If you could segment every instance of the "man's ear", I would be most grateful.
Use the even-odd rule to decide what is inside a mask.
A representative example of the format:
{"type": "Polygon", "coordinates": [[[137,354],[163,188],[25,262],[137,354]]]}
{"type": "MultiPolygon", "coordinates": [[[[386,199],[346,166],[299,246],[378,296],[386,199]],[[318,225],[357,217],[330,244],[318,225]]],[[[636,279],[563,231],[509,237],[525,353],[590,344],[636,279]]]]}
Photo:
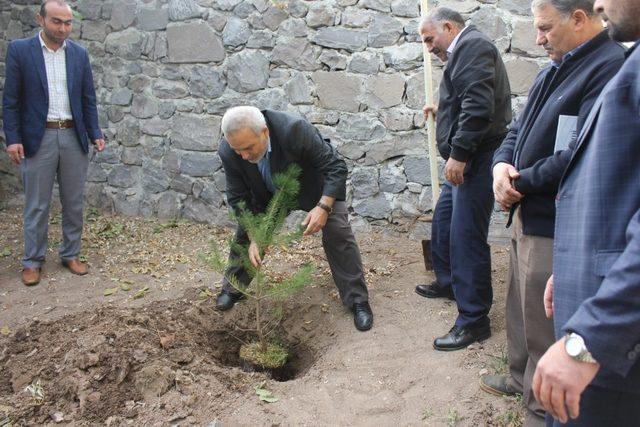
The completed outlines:
{"type": "Polygon", "coordinates": [[[44,17],[41,16],[40,13],[37,13],[36,16],[36,21],[39,26],[44,26],[44,17]]]}
{"type": "Polygon", "coordinates": [[[267,126],[265,125],[262,131],[262,133],[267,139],[269,136],[269,130],[267,126]]]}
{"type": "Polygon", "coordinates": [[[590,19],[586,12],[580,9],[577,9],[572,13],[570,18],[573,22],[576,29],[581,29],[589,20],[590,19]]]}

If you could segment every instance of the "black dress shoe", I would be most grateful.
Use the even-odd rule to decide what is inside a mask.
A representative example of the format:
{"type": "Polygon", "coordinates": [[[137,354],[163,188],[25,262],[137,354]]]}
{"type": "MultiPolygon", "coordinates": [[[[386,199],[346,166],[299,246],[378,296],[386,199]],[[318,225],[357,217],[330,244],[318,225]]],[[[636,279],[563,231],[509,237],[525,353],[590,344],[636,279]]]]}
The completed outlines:
{"type": "Polygon", "coordinates": [[[354,322],[356,328],[360,331],[366,331],[371,329],[373,321],[373,314],[369,304],[366,300],[365,302],[355,303],[353,304],[354,322]]]}
{"type": "Polygon", "coordinates": [[[451,300],[455,300],[455,298],[451,287],[442,287],[435,282],[430,283],[432,284],[426,285],[416,285],[415,292],[419,295],[428,298],[447,298],[451,300]]]}
{"type": "Polygon", "coordinates": [[[445,351],[450,351],[462,349],[477,341],[482,341],[488,339],[491,335],[490,326],[488,322],[483,322],[479,324],[470,325],[463,327],[454,326],[447,334],[434,340],[433,346],[436,350],[445,351]]]}
{"type": "Polygon", "coordinates": [[[231,309],[237,301],[244,299],[246,298],[243,294],[239,294],[231,293],[226,291],[222,291],[216,298],[216,309],[221,311],[225,311],[231,309]]]}

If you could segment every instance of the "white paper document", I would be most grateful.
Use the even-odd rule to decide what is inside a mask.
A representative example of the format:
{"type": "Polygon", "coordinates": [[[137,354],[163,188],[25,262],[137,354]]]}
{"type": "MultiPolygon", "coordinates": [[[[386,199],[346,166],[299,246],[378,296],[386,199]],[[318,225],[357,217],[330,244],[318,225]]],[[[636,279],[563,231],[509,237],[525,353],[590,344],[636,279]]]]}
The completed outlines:
{"type": "Polygon", "coordinates": [[[559,117],[554,148],[554,152],[564,150],[568,148],[570,143],[574,141],[577,137],[577,116],[561,115],[559,117]]]}

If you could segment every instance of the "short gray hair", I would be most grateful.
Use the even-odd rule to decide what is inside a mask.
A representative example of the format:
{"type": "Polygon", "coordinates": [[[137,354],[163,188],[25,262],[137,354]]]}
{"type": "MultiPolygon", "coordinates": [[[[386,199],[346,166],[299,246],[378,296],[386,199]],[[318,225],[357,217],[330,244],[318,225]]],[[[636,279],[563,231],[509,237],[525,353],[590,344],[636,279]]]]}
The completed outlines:
{"type": "Polygon", "coordinates": [[[421,21],[420,26],[421,27],[428,23],[442,23],[446,21],[450,22],[460,29],[465,27],[465,22],[463,17],[457,12],[449,8],[443,7],[438,7],[433,10],[424,17],[423,17],[421,21]]]}
{"type": "Polygon", "coordinates": [[[258,108],[251,106],[236,106],[238,107],[233,107],[226,111],[221,122],[221,128],[225,137],[243,129],[251,129],[256,135],[259,134],[266,125],[266,122],[263,114],[258,108]]]}
{"type": "Polygon", "coordinates": [[[533,0],[531,6],[532,11],[548,5],[552,6],[555,9],[561,14],[565,16],[570,16],[575,10],[583,10],[587,16],[595,16],[594,7],[594,0],[533,0]]]}

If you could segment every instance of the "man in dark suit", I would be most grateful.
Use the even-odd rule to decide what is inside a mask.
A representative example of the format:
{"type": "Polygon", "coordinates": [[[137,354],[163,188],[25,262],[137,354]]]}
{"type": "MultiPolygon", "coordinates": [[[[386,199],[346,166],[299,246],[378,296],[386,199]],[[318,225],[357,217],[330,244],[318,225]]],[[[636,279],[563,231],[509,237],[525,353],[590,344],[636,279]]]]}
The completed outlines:
{"type": "Polygon", "coordinates": [[[491,41],[473,26],[467,26],[459,13],[446,8],[437,8],[422,20],[419,31],[430,52],[446,63],[439,89],[439,107],[425,106],[425,114],[436,113],[436,130],[438,147],[441,155],[446,160],[444,184],[433,217],[431,243],[433,265],[437,281],[429,285],[419,285],[416,290],[420,295],[431,298],[444,297],[455,298],[458,308],[458,317],[449,333],[436,339],[433,344],[435,349],[444,351],[461,349],[476,341],[487,339],[491,334],[488,315],[492,302],[490,249],[487,240],[489,223],[494,201],[490,167],[494,151],[500,144],[507,132],[507,126],[511,119],[510,89],[505,68],[499,53],[491,41]]]}
{"type": "Polygon", "coordinates": [[[540,359],[533,381],[533,390],[541,405],[560,423],[583,426],[637,426],[640,416],[640,232],[640,120],[640,0],[597,0],[594,7],[608,22],[609,35],[616,41],[636,41],[619,72],[606,86],[596,101],[580,132],[572,157],[561,181],[556,201],[556,216],[552,279],[548,282],[544,300],[545,309],[554,319],[557,340],[540,359]]]}
{"type": "Polygon", "coordinates": [[[500,147],[495,153],[493,162],[494,194],[497,202],[505,209],[510,210],[509,226],[513,222],[510,252],[510,262],[506,308],[508,353],[510,376],[484,376],[480,387],[491,393],[506,395],[521,392],[527,409],[527,425],[544,425],[544,413],[530,389],[537,361],[554,341],[553,322],[545,316],[542,300],[546,282],[552,271],[553,239],[556,191],[572,152],[567,145],[575,133],[579,132],[596,99],[606,84],[617,72],[624,62],[624,49],[609,38],[599,15],[593,12],[593,2],[589,0],[535,0],[532,5],[538,45],[544,47],[552,62],[538,74],[529,92],[526,104],[500,147]]]}
{"type": "Polygon", "coordinates": [[[104,140],[99,128],[92,74],[88,54],[83,47],[67,39],[71,32],[73,15],[69,6],[63,0],[45,0],[36,19],[43,30],[34,37],[11,42],[7,48],[3,109],[4,128],[8,154],[12,161],[21,167],[25,195],[24,226],[25,251],[23,261],[22,281],[27,285],[38,284],[47,248],[48,215],[54,181],[57,177],[62,205],[62,219],[63,239],[59,252],[62,264],[75,274],[87,274],[87,266],[79,258],[83,220],[83,193],[88,163],[88,150],[89,140],[100,152],[104,147],[104,140]]]}
{"type": "MultiPolygon", "coordinates": [[[[229,205],[236,211],[241,203],[254,212],[261,212],[265,210],[276,189],[271,176],[286,169],[290,164],[295,163],[301,167],[300,188],[298,200],[299,208],[309,212],[302,224],[306,227],[304,234],[310,235],[322,230],[322,243],[334,280],[344,304],[353,311],[356,329],[364,331],[370,329],[373,321],[373,315],[368,302],[368,296],[359,249],[348,221],[347,207],[345,203],[347,168],[327,139],[323,139],[318,130],[302,118],[285,113],[269,110],[261,111],[254,107],[240,106],[228,110],[223,117],[221,125],[223,137],[218,150],[226,174],[226,194],[229,205]]],[[[229,310],[242,296],[225,277],[223,281],[223,288],[217,299],[217,307],[221,310],[229,310]]],[[[252,243],[244,230],[239,226],[236,233],[236,242],[243,244],[249,243],[249,257],[254,266],[258,267],[262,262],[259,249],[252,243]]],[[[225,276],[236,278],[241,286],[248,286],[252,278],[242,266],[229,268],[225,276]]],[[[232,250],[230,258],[238,257],[232,250]]]]}

